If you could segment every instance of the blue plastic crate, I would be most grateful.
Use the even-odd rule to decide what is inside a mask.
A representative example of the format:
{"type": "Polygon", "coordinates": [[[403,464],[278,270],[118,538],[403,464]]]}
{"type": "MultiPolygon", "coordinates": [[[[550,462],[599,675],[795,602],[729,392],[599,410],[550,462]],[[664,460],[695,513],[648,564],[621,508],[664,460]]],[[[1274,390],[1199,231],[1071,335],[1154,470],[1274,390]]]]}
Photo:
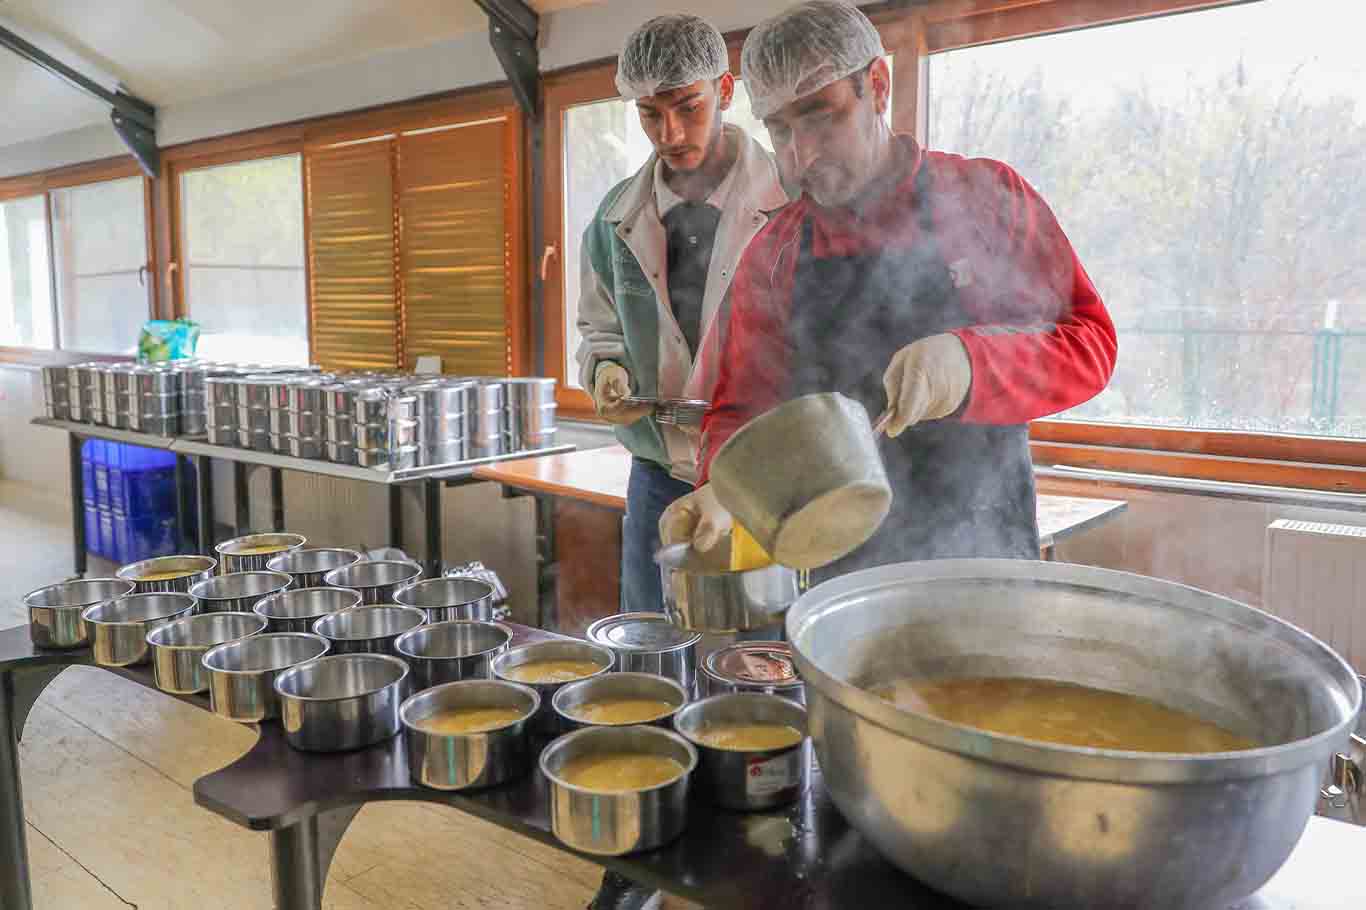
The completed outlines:
{"type": "Polygon", "coordinates": [[[109,551],[104,545],[99,522],[99,510],[92,505],[88,505],[83,508],[86,545],[87,552],[97,556],[109,558],[109,551]]]}
{"type": "Polygon", "coordinates": [[[137,519],[111,512],[111,527],[113,535],[113,561],[125,564],[159,556],[175,554],[177,548],[177,531],[174,517],[164,518],[149,517],[137,519]]]}
{"type": "Polygon", "coordinates": [[[131,471],[110,467],[109,472],[109,507],[134,519],[174,516],[176,505],[176,488],[174,468],[131,471]]]}

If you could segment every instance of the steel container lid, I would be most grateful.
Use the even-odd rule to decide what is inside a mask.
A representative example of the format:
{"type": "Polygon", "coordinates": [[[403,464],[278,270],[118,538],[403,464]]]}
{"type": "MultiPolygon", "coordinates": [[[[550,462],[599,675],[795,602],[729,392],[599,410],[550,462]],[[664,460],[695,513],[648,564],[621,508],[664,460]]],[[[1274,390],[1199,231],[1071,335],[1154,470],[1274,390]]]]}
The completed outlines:
{"type": "Polygon", "coordinates": [[[798,674],[790,645],[782,642],[735,643],[709,654],[703,665],[704,673],[728,684],[743,687],[758,687],[779,689],[801,687],[803,683],[798,674]]]}
{"type": "Polygon", "coordinates": [[[591,641],[617,651],[641,653],[655,653],[679,650],[695,645],[702,637],[701,633],[688,632],[673,625],[663,614],[648,612],[630,612],[616,614],[600,619],[588,627],[587,634],[591,641]]]}

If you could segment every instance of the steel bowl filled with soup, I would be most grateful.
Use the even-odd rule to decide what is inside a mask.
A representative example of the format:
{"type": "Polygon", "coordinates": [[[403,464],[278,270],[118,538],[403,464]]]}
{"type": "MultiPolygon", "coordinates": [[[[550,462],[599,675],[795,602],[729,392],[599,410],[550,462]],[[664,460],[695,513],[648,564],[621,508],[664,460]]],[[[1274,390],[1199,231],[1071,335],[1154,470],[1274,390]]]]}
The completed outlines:
{"type": "Polygon", "coordinates": [[[625,726],[635,724],[666,725],[688,701],[688,692],[676,680],[651,673],[615,672],[595,676],[561,686],[552,698],[552,707],[569,730],[583,726],[625,726]]]}
{"type": "Polygon", "coordinates": [[[224,541],[214,546],[220,561],[220,572],[224,574],[253,571],[265,571],[269,561],[278,556],[303,547],[308,541],[304,536],[292,533],[273,532],[252,534],[224,541]]]}
{"type": "Polygon", "coordinates": [[[1288,858],[1316,805],[1324,769],[1346,741],[1363,696],[1356,676],[1339,655],[1303,631],[1231,599],[1152,578],[1064,563],[980,559],[907,563],[853,573],[811,589],[790,611],[786,628],[806,689],[810,730],[826,785],[840,811],[889,859],[920,880],[973,906],[1198,908],[1232,906],[1259,889],[1288,858]]]}
{"type": "Polygon", "coordinates": [[[698,762],[696,750],[679,734],[655,726],[636,725],[621,727],[588,727],[561,737],[542,750],[539,767],[550,784],[552,831],[559,840],[574,849],[597,855],[619,855],[656,848],[676,838],[686,828],[688,782],[698,762]]]}
{"type": "Polygon", "coordinates": [[[195,583],[212,577],[218,561],[212,557],[197,555],[173,555],[148,559],[122,566],[116,572],[117,577],[132,582],[135,587],[134,593],[150,593],[163,592],[186,593],[195,583]]]}
{"type": "Polygon", "coordinates": [[[809,784],[810,753],[807,746],[807,717],[805,707],[787,698],[768,693],[736,693],[713,696],[687,705],[674,718],[674,728],[694,745],[700,756],[697,778],[699,790],[720,807],[741,811],[770,809],[796,800],[809,784]]]}
{"type": "Polygon", "coordinates": [[[529,742],[530,720],[540,706],[540,696],[529,686],[496,680],[473,679],[446,683],[430,688],[407,699],[400,708],[400,720],[404,728],[411,776],[417,784],[441,790],[458,790],[493,786],[526,774],[533,754],[529,742]]]}
{"type": "Polygon", "coordinates": [[[565,684],[606,674],[614,664],[614,653],[606,648],[580,639],[558,638],[511,647],[492,659],[490,666],[494,678],[531,686],[541,698],[541,705],[533,722],[534,732],[546,735],[554,735],[564,731],[564,726],[553,710],[552,701],[557,690],[565,684]]]}

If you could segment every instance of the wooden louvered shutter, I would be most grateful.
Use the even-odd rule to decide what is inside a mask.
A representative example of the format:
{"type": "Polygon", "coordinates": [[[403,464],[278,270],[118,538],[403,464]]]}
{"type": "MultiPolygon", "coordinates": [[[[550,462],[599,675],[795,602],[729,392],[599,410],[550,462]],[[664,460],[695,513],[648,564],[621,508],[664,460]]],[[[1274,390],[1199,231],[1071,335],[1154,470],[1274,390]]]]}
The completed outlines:
{"type": "Polygon", "coordinates": [[[395,214],[393,184],[393,142],[389,138],[373,141],[307,150],[305,157],[309,219],[308,234],[313,360],[327,369],[396,369],[401,361],[401,338],[395,263],[395,214]]]}
{"type": "Polygon", "coordinates": [[[411,368],[420,355],[440,355],[443,372],[465,375],[507,375],[510,369],[508,310],[514,271],[516,205],[509,148],[516,140],[515,126],[509,116],[457,127],[401,135],[398,140],[399,264],[403,292],[405,366],[411,368]]]}

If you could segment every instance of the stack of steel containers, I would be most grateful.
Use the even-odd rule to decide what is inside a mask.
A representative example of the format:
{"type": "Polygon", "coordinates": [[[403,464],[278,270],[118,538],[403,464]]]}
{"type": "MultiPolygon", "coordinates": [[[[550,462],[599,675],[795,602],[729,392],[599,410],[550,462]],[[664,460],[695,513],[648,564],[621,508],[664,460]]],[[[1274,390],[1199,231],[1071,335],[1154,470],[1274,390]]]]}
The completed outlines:
{"type": "Polygon", "coordinates": [[[473,403],[467,415],[468,439],[468,457],[472,459],[487,458],[503,454],[510,449],[510,431],[505,403],[505,390],[502,379],[477,377],[470,380],[476,384],[472,394],[473,403]]]}
{"type": "Polygon", "coordinates": [[[238,447],[268,452],[272,450],[270,439],[270,405],[272,393],[278,383],[278,377],[272,374],[253,373],[239,378],[235,384],[236,398],[236,430],[238,447]]]}
{"type": "Polygon", "coordinates": [[[70,419],[77,422],[87,422],[91,419],[89,411],[92,392],[93,376],[91,372],[92,364],[83,363],[67,367],[68,406],[70,419]]]}
{"type": "Polygon", "coordinates": [[[277,452],[303,458],[319,459],[324,456],[324,409],[325,389],[331,380],[331,376],[290,376],[283,379],[272,395],[269,418],[271,447],[277,452]]]}
{"type": "Polygon", "coordinates": [[[417,397],[401,394],[389,384],[357,388],[352,395],[352,425],[356,463],[362,466],[399,468],[414,466],[417,462],[417,397]]]}
{"type": "Polygon", "coordinates": [[[166,436],[177,435],[181,430],[181,372],[166,365],[134,365],[125,372],[115,374],[115,386],[118,390],[119,426],[154,435],[166,436]]]}
{"type": "Polygon", "coordinates": [[[403,393],[416,397],[417,439],[417,462],[422,465],[436,465],[460,462],[468,457],[468,429],[477,386],[476,382],[440,378],[404,387],[403,393]]]}
{"type": "Polygon", "coordinates": [[[112,391],[111,363],[95,363],[90,365],[89,373],[91,378],[88,400],[85,402],[87,422],[99,425],[109,425],[108,404],[112,391]]]}
{"type": "Polygon", "coordinates": [[[66,366],[44,366],[41,371],[43,384],[45,413],[48,418],[65,420],[74,419],[71,414],[71,374],[66,366]]]}
{"type": "Polygon", "coordinates": [[[510,451],[526,451],[546,448],[553,445],[557,426],[555,394],[556,380],[552,378],[530,377],[517,377],[503,380],[506,401],[509,447],[510,451]]]}
{"type": "Polygon", "coordinates": [[[323,433],[325,456],[329,461],[344,464],[356,464],[352,413],[353,405],[352,395],[358,386],[354,380],[330,382],[322,387],[323,399],[323,433]]]}
{"type": "Polygon", "coordinates": [[[237,442],[237,385],[240,377],[231,373],[224,372],[204,377],[206,409],[206,430],[208,442],[215,445],[235,446],[237,442]]]}
{"type": "Polygon", "coordinates": [[[205,381],[211,370],[206,364],[196,361],[170,363],[180,378],[179,385],[181,434],[188,436],[197,436],[205,434],[207,427],[207,416],[208,412],[205,381]]]}

